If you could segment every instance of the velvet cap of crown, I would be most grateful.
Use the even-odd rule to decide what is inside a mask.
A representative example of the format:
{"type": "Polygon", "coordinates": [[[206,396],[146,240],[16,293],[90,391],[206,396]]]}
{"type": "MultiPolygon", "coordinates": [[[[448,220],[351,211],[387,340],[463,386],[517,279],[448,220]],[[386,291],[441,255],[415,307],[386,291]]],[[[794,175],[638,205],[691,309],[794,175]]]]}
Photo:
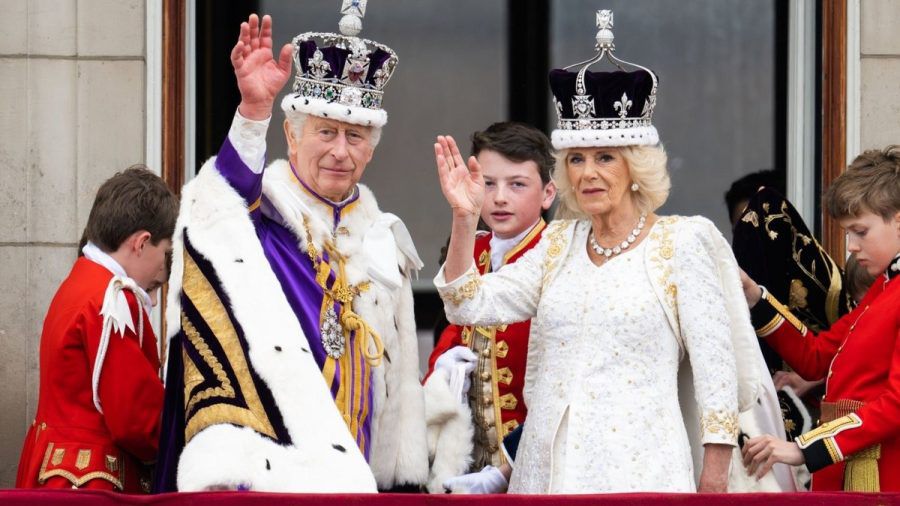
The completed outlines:
{"type": "Polygon", "coordinates": [[[611,11],[602,10],[597,13],[598,32],[596,48],[599,52],[590,60],[562,69],[553,69],[548,76],[558,119],[558,125],[551,135],[551,140],[555,149],[565,149],[575,147],[601,147],[647,145],[655,145],[660,142],[656,128],[652,124],[652,116],[656,103],[658,79],[650,69],[619,59],[613,54],[615,47],[613,43],[613,16],[611,11]],[[607,72],[593,72],[588,70],[589,66],[605,58],[621,70],[607,72]],[[622,64],[637,67],[635,71],[624,71],[622,64]]]}
{"type": "Polygon", "coordinates": [[[344,0],[341,11],[344,15],[339,24],[341,34],[313,32],[302,33],[293,39],[293,52],[295,77],[291,92],[282,100],[282,109],[287,112],[296,111],[321,117],[365,126],[380,127],[387,123],[387,114],[383,107],[383,90],[397,66],[398,58],[395,52],[388,47],[376,42],[356,37],[362,27],[361,18],[365,15],[366,0],[344,0]]]}

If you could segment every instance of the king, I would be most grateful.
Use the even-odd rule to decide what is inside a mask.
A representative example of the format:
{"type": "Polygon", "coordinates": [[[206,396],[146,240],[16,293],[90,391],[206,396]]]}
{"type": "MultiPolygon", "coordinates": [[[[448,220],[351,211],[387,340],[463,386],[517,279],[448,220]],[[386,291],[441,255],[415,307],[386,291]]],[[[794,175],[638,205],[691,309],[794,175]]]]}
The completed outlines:
{"type": "Polygon", "coordinates": [[[418,381],[417,352],[410,274],[422,266],[405,226],[396,216],[380,211],[372,192],[359,182],[370,161],[388,117],[382,106],[383,90],[398,62],[395,52],[386,46],[357,37],[366,3],[347,0],[340,25],[343,34],[304,32],[273,57],[271,17],[249,16],[230,55],[242,99],[218,155],[205,163],[196,178],[185,186],[174,245],[174,262],[166,318],[170,340],[162,443],[156,487],[159,491],[224,489],[295,492],[372,492],[424,484],[428,475],[423,393],[418,381]],[[264,167],[267,133],[276,97],[291,75],[292,59],[296,70],[292,91],[281,101],[289,157],[264,167]]]}

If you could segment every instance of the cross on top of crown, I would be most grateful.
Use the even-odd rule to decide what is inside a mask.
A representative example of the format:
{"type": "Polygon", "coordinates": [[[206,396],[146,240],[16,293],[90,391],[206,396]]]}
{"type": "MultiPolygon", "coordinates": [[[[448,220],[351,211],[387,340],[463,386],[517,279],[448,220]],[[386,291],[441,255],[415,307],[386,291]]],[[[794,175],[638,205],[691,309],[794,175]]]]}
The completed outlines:
{"type": "Polygon", "coordinates": [[[360,18],[364,17],[366,8],[367,0],[343,0],[343,1],[340,13],[346,15],[352,15],[360,18]]]}
{"type": "Polygon", "coordinates": [[[612,10],[605,10],[598,10],[596,14],[596,23],[598,30],[596,37],[596,49],[614,49],[614,43],[613,45],[614,36],[612,30],[614,23],[612,10]]]}

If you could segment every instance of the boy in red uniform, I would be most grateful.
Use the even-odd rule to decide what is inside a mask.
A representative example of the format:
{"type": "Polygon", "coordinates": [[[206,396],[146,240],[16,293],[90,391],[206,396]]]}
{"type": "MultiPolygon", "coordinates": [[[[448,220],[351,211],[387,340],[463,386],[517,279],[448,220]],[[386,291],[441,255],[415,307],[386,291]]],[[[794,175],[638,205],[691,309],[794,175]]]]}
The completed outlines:
{"type": "MultiPolygon", "coordinates": [[[[486,195],[481,217],[491,231],[480,233],[475,242],[474,259],[481,274],[496,271],[517,260],[538,242],[546,225],[541,216],[552,204],[556,194],[555,186],[550,177],[554,163],[551,144],[542,132],[525,124],[501,121],[472,136],[472,153],[481,165],[485,181],[486,195]]],[[[426,404],[431,404],[432,380],[446,382],[458,367],[466,373],[461,401],[469,405],[474,430],[472,451],[470,468],[463,463],[452,475],[489,466],[500,467],[507,461],[500,448],[503,438],[525,420],[526,407],[522,398],[530,321],[497,327],[463,327],[451,325],[443,331],[429,359],[429,370],[426,376],[426,404]]],[[[433,478],[429,488],[441,487],[440,471],[432,470],[433,478]]]]}
{"type": "Polygon", "coordinates": [[[754,438],[743,446],[744,458],[750,472],[765,473],[776,461],[798,466],[805,463],[813,475],[812,490],[900,491],[900,145],[882,150],[868,151],[857,157],[845,173],[836,179],[823,198],[825,207],[847,232],[848,250],[876,280],[855,309],[835,322],[828,330],[813,336],[782,304],[749,278],[744,279],[744,287],[757,333],[767,341],[801,377],[807,380],[826,379],[826,392],[821,405],[821,424],[792,442],[781,441],[769,436],[754,438]]]}
{"type": "Polygon", "coordinates": [[[22,488],[80,488],[114,490],[135,493],[149,490],[149,463],[156,459],[163,394],[156,337],[149,321],[149,312],[155,300],[150,296],[165,278],[167,253],[170,249],[177,212],[177,200],[162,180],[144,167],[132,167],[108,179],[98,190],[85,231],[87,241],[80,256],[53,298],[44,321],[40,351],[40,390],[36,417],[27,434],[19,464],[16,486],[22,488]]]}

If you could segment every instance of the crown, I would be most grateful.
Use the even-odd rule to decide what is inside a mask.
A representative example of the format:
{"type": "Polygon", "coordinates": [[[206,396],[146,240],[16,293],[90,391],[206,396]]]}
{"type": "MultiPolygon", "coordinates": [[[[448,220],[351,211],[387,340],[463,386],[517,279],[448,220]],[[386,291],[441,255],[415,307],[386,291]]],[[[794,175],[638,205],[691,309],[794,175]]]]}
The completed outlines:
{"type": "Polygon", "coordinates": [[[341,33],[304,32],[293,39],[293,55],[296,72],[292,90],[282,101],[282,108],[286,111],[292,110],[361,125],[380,127],[387,123],[387,114],[382,107],[384,87],[390,79],[398,62],[398,57],[392,49],[379,43],[357,37],[362,28],[362,18],[365,14],[367,0],[344,0],[340,11],[344,15],[339,24],[341,33]]]}
{"type": "Polygon", "coordinates": [[[554,148],[653,145],[659,142],[658,134],[652,123],[652,117],[656,102],[658,80],[654,72],[645,67],[619,59],[614,54],[613,13],[609,10],[599,10],[595,18],[598,29],[595,48],[598,52],[592,59],[561,69],[553,69],[548,76],[558,119],[558,128],[552,132],[551,138],[554,148]],[[587,68],[605,58],[619,69],[612,72],[590,72],[587,68]],[[629,72],[622,68],[623,63],[637,69],[629,72]],[[576,72],[568,70],[580,66],[576,72]]]}

